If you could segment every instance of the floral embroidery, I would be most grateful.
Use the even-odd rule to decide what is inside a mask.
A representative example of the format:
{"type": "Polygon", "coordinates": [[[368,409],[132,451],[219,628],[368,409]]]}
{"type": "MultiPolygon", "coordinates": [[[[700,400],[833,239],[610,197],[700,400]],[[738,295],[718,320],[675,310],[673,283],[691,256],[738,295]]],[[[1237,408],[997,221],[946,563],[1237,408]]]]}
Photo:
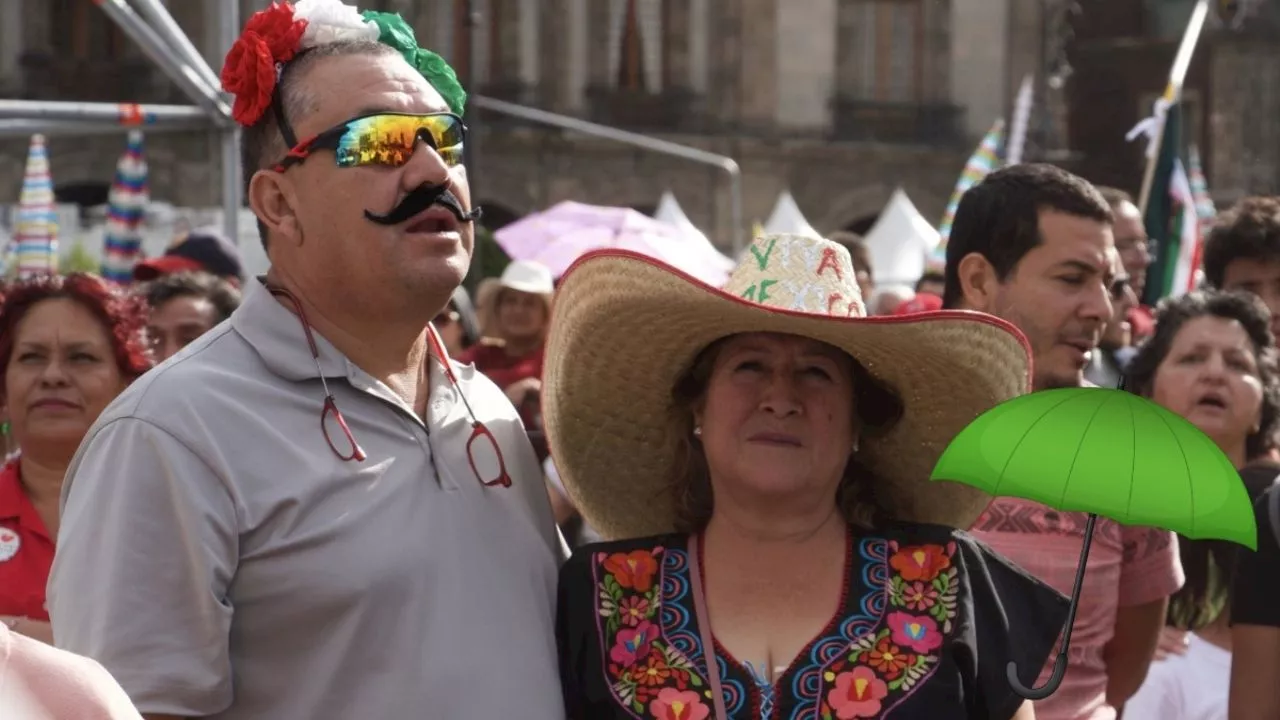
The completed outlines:
{"type": "Polygon", "coordinates": [[[666,688],[659,692],[657,698],[650,703],[649,709],[652,717],[661,720],[705,720],[710,715],[710,709],[697,693],[689,691],[681,691],[670,688],[666,688]]]}
{"type": "Polygon", "coordinates": [[[622,588],[631,589],[641,592],[648,592],[652,586],[653,577],[658,569],[658,562],[650,551],[639,550],[628,553],[616,553],[609,556],[604,562],[604,568],[622,588]]]}
{"type": "Polygon", "coordinates": [[[921,546],[909,546],[896,551],[890,561],[890,565],[901,577],[905,581],[931,581],[942,571],[948,568],[951,563],[951,557],[942,547],[935,545],[925,545],[921,546]]]}
{"type": "Polygon", "coordinates": [[[957,547],[953,544],[898,547],[890,541],[888,551],[892,552],[888,564],[894,572],[886,581],[887,604],[881,625],[874,631],[861,636],[826,666],[822,675],[823,685],[819,717],[825,720],[877,717],[906,697],[936,669],[941,658],[936,654],[953,628],[959,592],[958,569],[951,563],[957,547]]]}
{"type": "Polygon", "coordinates": [[[603,639],[609,643],[607,675],[616,697],[638,717],[644,717],[647,708],[651,717],[675,720],[703,720],[707,714],[705,681],[693,662],[681,652],[663,631],[661,584],[655,582],[665,551],[662,547],[625,553],[601,554],[596,556],[598,582],[597,613],[602,622],[603,639]]]}
{"type": "Polygon", "coordinates": [[[861,568],[853,577],[845,617],[827,634],[813,642],[778,686],[764,689],[742,680],[751,674],[703,648],[694,620],[686,552],[660,547],[594,555],[601,648],[606,658],[605,674],[616,699],[638,720],[708,720],[713,704],[706,676],[708,662],[719,668],[729,717],[742,717],[759,712],[767,690],[777,691],[773,710],[791,719],[844,720],[881,717],[903,701],[939,667],[942,650],[958,616],[959,571],[954,562],[956,543],[903,545],[882,538],[865,538],[855,544],[861,568]]]}
{"type": "Polygon", "coordinates": [[[845,720],[856,718],[872,718],[880,713],[883,700],[889,693],[886,683],[867,667],[862,666],[841,674],[835,680],[835,686],[829,694],[828,701],[835,710],[835,717],[845,720]]]}

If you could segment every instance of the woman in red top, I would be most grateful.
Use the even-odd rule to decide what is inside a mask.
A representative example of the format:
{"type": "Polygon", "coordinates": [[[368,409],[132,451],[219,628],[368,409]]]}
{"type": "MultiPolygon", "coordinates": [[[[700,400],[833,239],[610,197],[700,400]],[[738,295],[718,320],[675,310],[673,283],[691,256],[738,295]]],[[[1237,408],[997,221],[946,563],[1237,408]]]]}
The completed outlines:
{"type": "Polygon", "coordinates": [[[91,275],[77,273],[64,276],[46,276],[18,282],[8,289],[0,306],[0,392],[19,454],[0,468],[0,622],[17,632],[49,642],[52,638],[45,608],[45,588],[54,553],[60,495],[64,473],[81,440],[104,408],[134,379],[152,366],[144,338],[145,308],[140,299],[129,296],[91,275]]]}

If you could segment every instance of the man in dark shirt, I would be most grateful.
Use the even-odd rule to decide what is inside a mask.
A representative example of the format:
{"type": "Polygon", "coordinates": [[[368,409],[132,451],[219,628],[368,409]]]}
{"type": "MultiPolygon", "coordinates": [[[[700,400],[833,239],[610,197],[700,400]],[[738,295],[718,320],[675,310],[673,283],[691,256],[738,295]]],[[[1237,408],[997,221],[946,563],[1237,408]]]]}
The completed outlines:
{"type": "Polygon", "coordinates": [[[1233,583],[1232,614],[1232,657],[1229,720],[1273,720],[1280,717],[1280,647],[1280,530],[1280,485],[1272,484],[1255,503],[1255,517],[1258,529],[1258,546],[1256,552],[1241,548],[1233,583]]]}

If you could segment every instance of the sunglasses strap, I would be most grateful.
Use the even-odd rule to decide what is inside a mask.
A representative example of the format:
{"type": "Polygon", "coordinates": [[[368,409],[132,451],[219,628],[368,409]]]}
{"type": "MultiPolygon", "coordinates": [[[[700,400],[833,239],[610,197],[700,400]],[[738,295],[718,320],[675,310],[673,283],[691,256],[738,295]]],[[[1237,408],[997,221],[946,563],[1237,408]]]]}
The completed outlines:
{"type": "Polygon", "coordinates": [[[707,673],[715,711],[715,720],[728,720],[722,687],[717,656],[703,589],[700,555],[699,537],[697,533],[689,535],[688,550],[691,581],[691,591],[693,598],[696,620],[699,627],[707,673]]]}

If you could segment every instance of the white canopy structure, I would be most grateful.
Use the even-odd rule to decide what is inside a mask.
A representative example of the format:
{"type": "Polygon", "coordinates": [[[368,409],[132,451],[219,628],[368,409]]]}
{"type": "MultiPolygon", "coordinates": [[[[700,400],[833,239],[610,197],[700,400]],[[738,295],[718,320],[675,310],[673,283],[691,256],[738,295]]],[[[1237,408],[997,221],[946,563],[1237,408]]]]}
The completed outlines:
{"type": "Polygon", "coordinates": [[[864,241],[870,253],[877,286],[899,285],[912,287],[924,273],[929,256],[938,247],[941,238],[939,232],[920,213],[902,189],[897,188],[882,212],[877,222],[865,237],[864,241]]]}
{"type": "Polygon", "coordinates": [[[708,262],[727,272],[732,271],[734,264],[733,260],[717,250],[704,233],[696,227],[686,215],[671,191],[665,191],[661,197],[653,216],[656,220],[676,227],[680,232],[681,236],[687,238],[688,242],[699,247],[700,254],[703,250],[708,258],[708,262]]]}
{"type": "Polygon", "coordinates": [[[812,227],[804,216],[790,191],[784,190],[779,197],[771,214],[763,229],[767,233],[785,233],[805,235],[821,239],[821,235],[812,227]]]}

